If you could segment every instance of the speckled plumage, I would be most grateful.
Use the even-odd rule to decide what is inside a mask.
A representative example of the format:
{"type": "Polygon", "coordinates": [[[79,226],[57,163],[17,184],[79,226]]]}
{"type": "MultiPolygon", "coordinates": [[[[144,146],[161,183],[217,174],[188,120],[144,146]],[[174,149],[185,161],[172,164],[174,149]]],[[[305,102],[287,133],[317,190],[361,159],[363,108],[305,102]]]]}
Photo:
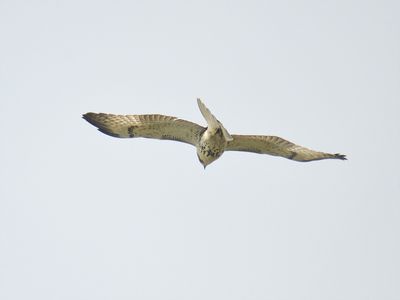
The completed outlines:
{"type": "Polygon", "coordinates": [[[309,161],[327,159],[337,159],[346,160],[345,155],[339,154],[332,154],[311,150],[275,136],[247,135],[231,135],[209,110],[200,99],[197,100],[200,111],[207,122],[207,128],[194,123],[174,117],[156,114],[140,115],[119,115],[100,113],[94,113],[90,112],[83,115],[83,118],[93,125],[97,127],[99,131],[111,136],[121,138],[131,138],[140,137],[158,139],[164,139],[178,141],[190,144],[196,147],[198,157],[203,166],[205,167],[220,157],[224,151],[243,151],[284,157],[292,160],[305,162],[309,161]]]}

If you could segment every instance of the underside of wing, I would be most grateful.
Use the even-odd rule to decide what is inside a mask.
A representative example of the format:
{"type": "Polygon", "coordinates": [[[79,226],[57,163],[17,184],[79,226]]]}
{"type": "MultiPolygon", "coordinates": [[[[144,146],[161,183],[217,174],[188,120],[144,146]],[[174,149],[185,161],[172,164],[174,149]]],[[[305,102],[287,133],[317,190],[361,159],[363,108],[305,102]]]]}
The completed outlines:
{"type": "Polygon", "coordinates": [[[111,136],[121,138],[127,138],[140,137],[158,139],[164,139],[178,141],[194,145],[196,145],[202,132],[206,129],[205,128],[197,124],[174,117],[156,114],[144,115],[119,115],[100,113],[90,113],[83,114],[83,118],[93,125],[97,127],[99,131],[111,136]]]}
{"type": "Polygon", "coordinates": [[[229,141],[225,151],[243,151],[284,157],[292,160],[304,162],[309,161],[327,159],[337,159],[346,160],[345,155],[339,154],[333,154],[315,151],[295,144],[279,137],[275,136],[244,135],[243,135],[232,135],[233,141],[229,141]]]}

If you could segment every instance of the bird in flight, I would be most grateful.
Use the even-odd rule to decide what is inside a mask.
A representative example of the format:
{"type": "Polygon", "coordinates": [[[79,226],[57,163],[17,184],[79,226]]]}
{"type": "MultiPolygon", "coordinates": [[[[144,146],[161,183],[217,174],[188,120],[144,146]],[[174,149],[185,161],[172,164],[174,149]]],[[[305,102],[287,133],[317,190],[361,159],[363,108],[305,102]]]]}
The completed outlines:
{"type": "Polygon", "coordinates": [[[295,144],[277,136],[251,135],[240,135],[230,134],[221,123],[210,111],[199,98],[196,100],[201,113],[207,122],[207,128],[195,123],[174,117],[157,114],[135,115],[120,115],[90,112],[83,115],[84,119],[99,129],[102,133],[119,138],[134,138],[138,137],[170,140],[182,142],[190,144],[196,147],[197,155],[200,162],[204,168],[216,160],[226,151],[242,151],[279,156],[296,161],[304,162],[327,159],[335,159],[346,160],[346,156],[338,153],[333,154],[311,150],[295,144]]]}

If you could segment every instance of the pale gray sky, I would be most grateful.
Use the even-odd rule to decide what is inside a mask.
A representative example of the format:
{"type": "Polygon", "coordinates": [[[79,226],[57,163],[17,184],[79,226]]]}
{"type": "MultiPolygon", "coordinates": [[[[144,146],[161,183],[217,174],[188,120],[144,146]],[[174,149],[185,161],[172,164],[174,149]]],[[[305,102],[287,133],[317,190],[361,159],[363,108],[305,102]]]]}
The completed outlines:
{"type": "Polygon", "coordinates": [[[2,1],[0,7],[0,126],[3,135],[0,150],[0,298],[5,300],[22,299],[315,299],[400,299],[400,177],[399,173],[400,49],[400,5],[398,1],[95,1],[2,1]],[[80,117],[87,111],[128,114],[161,113],[205,124],[195,102],[199,96],[231,133],[278,135],[313,149],[347,154],[350,160],[297,163],[281,158],[245,153],[226,153],[204,171],[192,146],[173,142],[138,139],[116,139],[103,135],[80,117]]]}

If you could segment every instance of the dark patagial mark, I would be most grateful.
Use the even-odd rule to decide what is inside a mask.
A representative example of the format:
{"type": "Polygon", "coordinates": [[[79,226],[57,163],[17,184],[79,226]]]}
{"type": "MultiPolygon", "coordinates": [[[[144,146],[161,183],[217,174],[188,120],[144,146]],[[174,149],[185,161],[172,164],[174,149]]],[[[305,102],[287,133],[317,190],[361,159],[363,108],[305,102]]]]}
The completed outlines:
{"type": "Polygon", "coordinates": [[[292,159],[294,159],[296,157],[297,153],[293,151],[292,151],[289,157],[287,158],[292,159]]]}
{"type": "Polygon", "coordinates": [[[128,133],[129,137],[134,138],[132,137],[136,137],[135,136],[134,130],[138,127],[136,126],[130,126],[128,129],[128,133]]]}

